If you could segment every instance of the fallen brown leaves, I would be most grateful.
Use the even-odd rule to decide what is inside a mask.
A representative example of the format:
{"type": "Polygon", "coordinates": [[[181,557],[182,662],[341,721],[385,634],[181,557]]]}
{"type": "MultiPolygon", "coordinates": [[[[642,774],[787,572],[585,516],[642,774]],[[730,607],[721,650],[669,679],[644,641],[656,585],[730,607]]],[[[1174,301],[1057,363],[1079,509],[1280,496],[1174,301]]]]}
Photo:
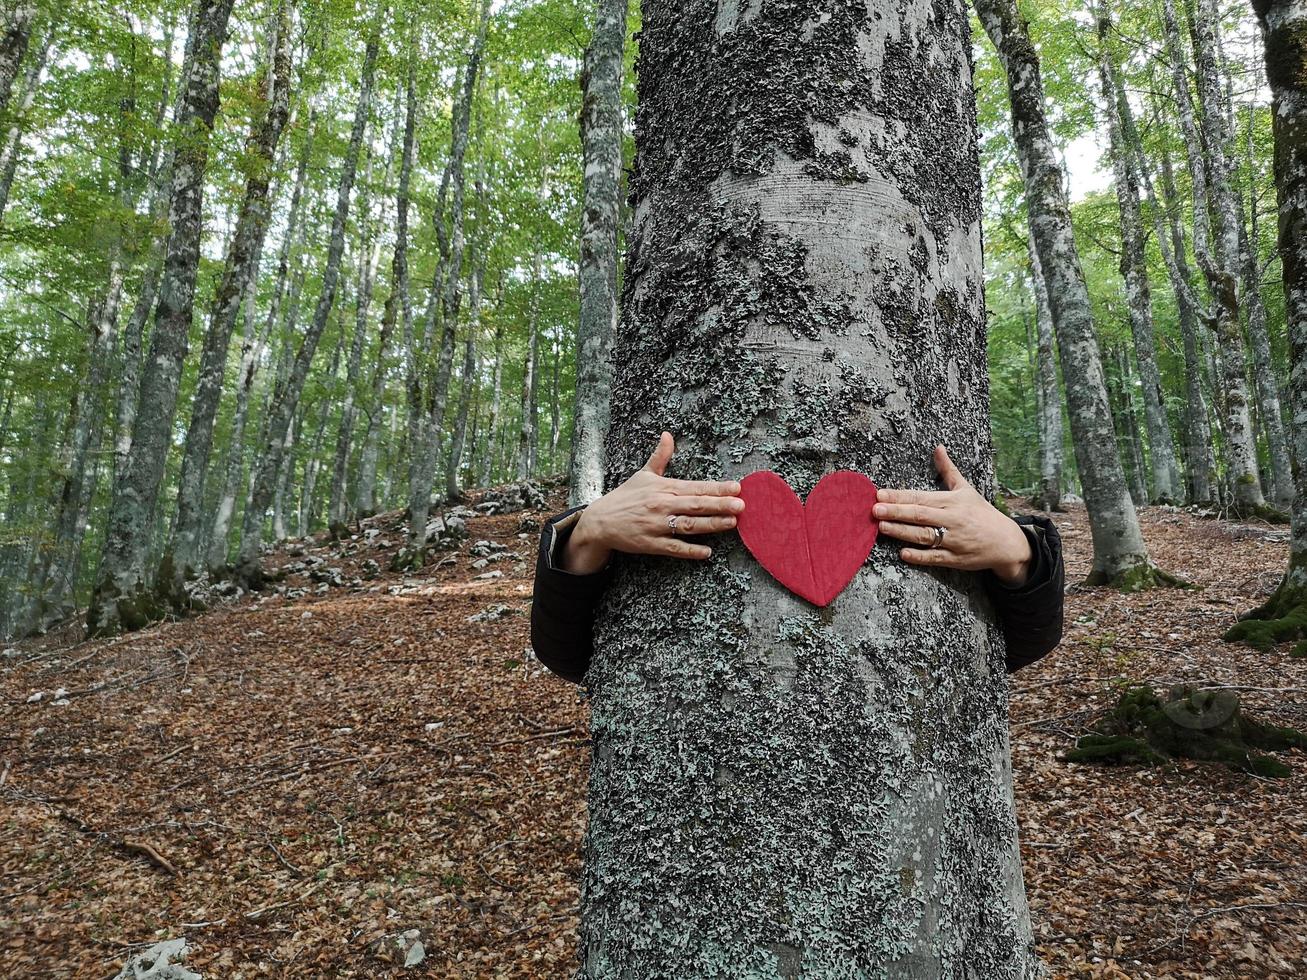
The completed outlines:
{"type": "MultiPolygon", "coordinates": [[[[527,653],[532,558],[540,513],[474,519],[459,554],[418,574],[329,588],[298,574],[284,584],[305,594],[249,597],[194,619],[107,642],[26,646],[4,661],[0,845],[0,975],[111,977],[132,949],[184,933],[194,947],[188,965],[210,977],[565,977],[573,968],[588,750],[585,709],[575,689],[544,674],[527,653]],[[473,569],[470,543],[496,541],[518,554],[473,569]],[[419,936],[425,959],[405,970],[405,952],[419,936]]],[[[1286,556],[1282,533],[1150,508],[1144,528],[1158,563],[1204,587],[1131,596],[1081,589],[1069,596],[1067,641],[1059,652],[1013,678],[1012,739],[1028,893],[1043,957],[1058,975],[1113,977],[1259,977],[1307,975],[1307,759],[1297,754],[1294,778],[1276,783],[1194,763],[1166,771],[1064,766],[1056,757],[1114,696],[1113,679],[1198,680],[1241,685],[1248,708],[1300,727],[1307,725],[1307,662],[1227,646],[1218,637],[1237,613],[1271,591],[1286,556]]],[[[369,521],[370,539],[315,547],[350,580],[400,542],[393,516],[369,521]]],[[[1062,516],[1072,581],[1087,573],[1089,540],[1082,512],[1062,516]]]]}

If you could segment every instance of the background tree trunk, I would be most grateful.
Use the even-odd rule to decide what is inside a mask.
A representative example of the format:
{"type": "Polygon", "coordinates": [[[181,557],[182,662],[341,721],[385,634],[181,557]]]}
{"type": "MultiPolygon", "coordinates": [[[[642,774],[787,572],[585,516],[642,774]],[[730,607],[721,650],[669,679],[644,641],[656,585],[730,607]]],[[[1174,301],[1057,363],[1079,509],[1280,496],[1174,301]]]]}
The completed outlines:
{"type": "Polygon", "coordinates": [[[3,28],[0,32],[0,116],[7,113],[14,81],[19,72],[23,58],[29,45],[33,25],[37,12],[37,4],[28,0],[8,0],[0,10],[3,17],[3,28]]]}
{"type": "Polygon", "coordinates": [[[250,281],[254,280],[270,216],[269,191],[280,138],[289,117],[292,48],[289,0],[280,0],[277,8],[269,63],[264,80],[263,102],[246,143],[249,170],[237,224],[226,259],[223,276],[213,300],[208,331],[205,336],[190,422],[183,451],[178,487],[177,516],[170,555],[165,556],[158,583],[161,594],[179,609],[189,605],[183,583],[200,572],[208,514],[205,504],[205,486],[231,337],[250,281]]]}
{"type": "Polygon", "coordinates": [[[576,376],[569,476],[569,503],[573,506],[590,502],[602,494],[606,469],[602,443],[607,430],[612,371],[611,349],[617,318],[618,253],[623,135],[622,114],[623,70],[629,0],[596,0],[594,32],[586,49],[582,77],[581,133],[583,156],[583,191],[578,278],[580,301],[576,348],[576,376]]]}
{"type": "Polygon", "coordinates": [[[42,42],[28,65],[21,97],[12,117],[9,121],[3,144],[0,148],[0,225],[2,223],[15,176],[22,144],[23,118],[31,109],[40,86],[45,67],[49,59],[55,36],[54,27],[49,27],[42,42]]]}
{"type": "Polygon", "coordinates": [[[1091,524],[1094,552],[1093,580],[1135,587],[1150,582],[1155,572],[1149,561],[1117,449],[1104,374],[1094,330],[1089,298],[1073,233],[1061,168],[1048,130],[1038,56],[1013,0],[976,0],[976,9],[983,27],[996,48],[1007,74],[1014,137],[1024,179],[1032,232],[1045,276],[1064,377],[1077,379],[1066,390],[1076,460],[1091,524]]]}
{"type": "Polygon", "coordinates": [[[270,421],[264,452],[259,461],[252,497],[244,515],[239,553],[237,559],[237,574],[244,583],[252,586],[260,584],[262,579],[260,560],[264,515],[274,496],[285,447],[285,439],[299,402],[313,357],[335,303],[348,216],[363,138],[370,118],[381,23],[385,15],[384,5],[377,13],[376,25],[367,42],[360,79],[359,95],[349,144],[342,167],[322,283],[312,321],[301,342],[285,386],[280,386],[269,410],[270,421]]]}
{"type": "Polygon", "coordinates": [[[1036,372],[1039,395],[1039,425],[1040,479],[1036,503],[1041,509],[1060,512],[1064,486],[1063,471],[1064,437],[1062,410],[1062,395],[1057,373],[1054,332],[1046,282],[1038,258],[1038,252],[1031,237],[1029,245],[1032,287],[1035,299],[1037,334],[1037,365],[1036,372]]]}
{"type": "MultiPolygon", "coordinates": [[[[710,562],[620,557],[598,623],[591,671],[593,756],[582,906],[582,974],[587,977],[762,976],[1034,977],[1038,972],[1021,880],[1008,755],[1003,646],[976,577],[905,569],[891,547],[878,547],[842,596],[822,611],[787,593],[752,560],[734,535],[723,535],[710,562]]],[[[935,487],[930,449],[943,441],[983,492],[992,493],[981,275],[979,177],[966,12],[959,3],[858,4],[829,0],[738,8],[704,0],[645,0],[640,50],[635,213],[616,348],[608,485],[640,466],[663,427],[679,438],[671,476],[719,479],[771,467],[803,495],[830,469],[856,468],[888,486],[935,487]]]]}
{"type": "Polygon", "coordinates": [[[157,617],[158,612],[146,586],[144,569],[156,512],[158,494],[168,455],[179,384],[192,318],[203,214],[202,202],[209,141],[219,100],[219,67],[233,0],[201,0],[194,6],[173,159],[169,214],[170,232],[149,356],[145,363],[131,446],[124,471],[118,474],[102,560],[87,620],[91,634],[136,628],[157,617]]]}

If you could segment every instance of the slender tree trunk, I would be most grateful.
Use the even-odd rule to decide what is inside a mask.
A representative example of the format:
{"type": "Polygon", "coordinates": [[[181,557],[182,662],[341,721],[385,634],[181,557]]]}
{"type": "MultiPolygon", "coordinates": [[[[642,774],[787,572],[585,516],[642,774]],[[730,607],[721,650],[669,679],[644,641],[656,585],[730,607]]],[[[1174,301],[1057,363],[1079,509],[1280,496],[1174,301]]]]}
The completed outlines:
{"type": "MultiPolygon", "coordinates": [[[[272,514],[272,536],[274,542],[284,541],[290,537],[290,533],[286,518],[288,504],[292,496],[292,485],[296,474],[297,462],[294,451],[303,426],[304,414],[302,410],[292,420],[286,431],[285,437],[282,443],[282,459],[276,477],[276,488],[273,495],[272,514]]],[[[255,479],[259,473],[256,467],[255,479]]]]}
{"type": "Polygon", "coordinates": [[[1307,90],[1302,81],[1307,75],[1307,8],[1291,0],[1258,0],[1254,7],[1262,27],[1267,75],[1273,97],[1271,114],[1275,143],[1274,169],[1278,204],[1278,244],[1282,262],[1290,357],[1290,395],[1294,449],[1299,460],[1293,508],[1290,554],[1284,579],[1271,599],[1225,635],[1228,640],[1246,640],[1266,647],[1277,641],[1300,639],[1293,652],[1307,655],[1307,531],[1307,427],[1307,90]]]}
{"type": "Polygon", "coordinates": [[[1199,119],[1202,146],[1206,149],[1206,175],[1208,191],[1208,216],[1211,226],[1210,255],[1203,268],[1214,303],[1216,335],[1221,348],[1223,411],[1226,463],[1234,495],[1233,504],[1238,512],[1255,513],[1265,506],[1257,464],[1255,434],[1252,426],[1242,326],[1240,316],[1239,231],[1240,223],[1229,158],[1230,137],[1226,127],[1215,33],[1220,14],[1211,0],[1201,0],[1200,9],[1190,25],[1194,44],[1195,75],[1202,112],[1199,119]]]}
{"type": "Polygon", "coordinates": [[[220,60],[233,0],[199,0],[193,9],[191,35],[173,157],[169,217],[170,231],[150,351],[144,369],[130,452],[123,472],[117,474],[101,566],[88,615],[88,629],[95,634],[138,628],[156,617],[159,611],[148,593],[145,566],[160,488],[169,450],[179,384],[191,324],[203,215],[202,203],[210,134],[218,106],[220,60]]]}
{"type": "Polygon", "coordinates": [[[1256,169],[1253,154],[1252,122],[1253,113],[1250,105],[1247,143],[1249,158],[1249,220],[1246,233],[1241,223],[1240,241],[1249,345],[1251,350],[1258,412],[1266,439],[1270,466],[1270,498],[1275,507],[1287,513],[1291,512],[1294,494],[1292,455],[1284,425],[1279,388],[1272,357],[1266,307],[1262,295],[1262,264],[1260,258],[1258,204],[1256,194],[1256,169]]]}
{"type": "Polygon", "coordinates": [[[524,362],[520,406],[521,406],[516,467],[516,479],[525,480],[532,477],[537,437],[535,405],[537,381],[536,376],[538,362],[540,297],[542,270],[542,258],[539,243],[533,245],[531,293],[528,315],[528,343],[524,362]]]}
{"type": "Polygon", "coordinates": [[[1124,132],[1118,100],[1117,70],[1111,47],[1111,21],[1105,3],[1099,5],[1098,16],[1101,91],[1107,120],[1122,243],[1119,267],[1126,287],[1126,297],[1143,395],[1144,415],[1151,461],[1152,496],[1145,495],[1143,502],[1177,503],[1183,498],[1182,479],[1166,410],[1163,386],[1157,359],[1150,285],[1147,268],[1146,241],[1139,200],[1139,182],[1124,132]]]}
{"type": "Polygon", "coordinates": [[[1037,333],[1037,382],[1039,419],[1040,478],[1036,504],[1041,510],[1060,511],[1064,488],[1063,471],[1064,441],[1061,392],[1057,372],[1054,331],[1046,283],[1032,237],[1029,247],[1032,287],[1035,298],[1037,333]]]}
{"type": "Polygon", "coordinates": [[[1126,449],[1126,473],[1132,499],[1137,506],[1145,506],[1148,502],[1147,469],[1139,436],[1139,428],[1132,395],[1133,380],[1131,375],[1128,355],[1123,347],[1117,347],[1108,353],[1115,361],[1115,380],[1109,374],[1109,388],[1115,401],[1114,416],[1117,421],[1117,443],[1126,449]]]}
{"type": "Polygon", "coordinates": [[[461,294],[461,283],[464,245],[465,189],[464,161],[470,133],[471,107],[480,71],[490,13],[490,0],[482,0],[478,30],[469,54],[452,123],[451,150],[442,185],[435,223],[439,234],[444,235],[443,197],[447,186],[452,198],[447,251],[442,240],[441,257],[428,305],[425,337],[433,337],[439,327],[439,348],[433,376],[427,388],[421,421],[417,428],[417,464],[411,471],[408,538],[404,549],[395,558],[396,567],[420,568],[425,562],[427,528],[432,490],[435,482],[451,377],[461,294]]]}
{"type": "Polygon", "coordinates": [[[19,72],[23,58],[28,48],[33,25],[38,9],[37,4],[28,0],[8,0],[0,9],[4,20],[0,31],[0,116],[4,116],[8,110],[13,84],[19,72]]]}
{"type": "Polygon", "coordinates": [[[484,276],[483,259],[478,254],[470,281],[468,318],[461,371],[461,385],[449,456],[446,469],[446,493],[449,500],[458,500],[462,498],[460,474],[463,463],[469,417],[478,370],[478,361],[476,341],[480,327],[481,305],[481,293],[484,276]]]}
{"type": "Polygon", "coordinates": [[[338,323],[338,339],[334,348],[329,370],[326,375],[327,391],[323,403],[316,405],[314,413],[318,420],[306,461],[297,522],[297,536],[303,538],[308,536],[316,523],[315,496],[318,478],[323,467],[322,452],[326,431],[331,415],[330,404],[336,400],[335,392],[339,381],[338,375],[345,334],[343,324],[338,323]]]}
{"type": "Polygon", "coordinates": [[[350,140],[341,171],[335,210],[321,286],[313,317],[299,347],[286,384],[279,388],[269,409],[270,419],[264,453],[259,461],[252,497],[245,511],[237,563],[237,575],[248,586],[258,586],[262,581],[261,552],[264,515],[274,496],[289,430],[306,382],[310,365],[335,303],[351,199],[362,145],[370,114],[383,8],[378,10],[376,26],[367,43],[360,81],[359,95],[350,140]]]}
{"type": "Polygon", "coordinates": [[[43,42],[37,50],[27,69],[24,86],[17,108],[8,124],[3,143],[0,147],[0,221],[1,225],[15,177],[22,144],[23,118],[31,109],[40,86],[42,76],[52,48],[55,35],[54,29],[48,29],[43,42]]]}
{"type": "Polygon", "coordinates": [[[1013,132],[1024,178],[1032,231],[1046,281],[1064,378],[1077,380],[1065,387],[1074,446],[1092,531],[1094,560],[1090,581],[1115,583],[1131,589],[1148,583],[1155,575],[1144,544],[1117,449],[1103,369],[1096,340],[1089,299],[1073,233],[1062,173],[1047,124],[1038,56],[1013,0],[977,0],[976,10],[1006,69],[1013,120],[1013,132]]]}
{"type": "Polygon", "coordinates": [[[569,503],[574,506],[591,502],[603,493],[606,469],[602,446],[607,429],[612,372],[611,347],[617,319],[618,253],[623,141],[623,70],[629,0],[595,0],[595,28],[586,50],[582,78],[581,134],[583,154],[583,191],[578,278],[580,301],[576,348],[576,377],[569,473],[569,503]]]}
{"type": "Polygon", "coordinates": [[[497,315],[494,338],[494,361],[492,370],[491,399],[486,422],[484,427],[486,435],[486,449],[483,455],[478,484],[483,487],[489,486],[494,473],[498,453],[497,426],[501,409],[503,362],[503,320],[497,315]]]}
{"type": "MultiPolygon", "coordinates": [[[[877,547],[842,595],[821,611],[785,591],[751,559],[734,535],[721,535],[708,562],[620,557],[599,619],[589,675],[594,743],[581,915],[582,977],[1035,977],[1039,972],[1023,890],[1008,752],[1003,646],[977,577],[906,569],[891,549],[877,547]]],[[[607,480],[613,486],[640,466],[661,428],[678,435],[675,477],[721,479],[772,468],[803,496],[831,469],[858,469],[889,486],[935,487],[931,447],[942,440],[985,494],[993,491],[983,327],[979,177],[966,10],[959,4],[817,2],[744,6],[645,0],[640,47],[635,212],[616,347],[607,480]]]]}
{"type": "Polygon", "coordinates": [[[360,254],[355,313],[355,325],[346,369],[345,392],[332,467],[332,479],[328,508],[328,525],[334,529],[344,525],[347,515],[345,490],[348,466],[352,448],[356,413],[356,393],[358,386],[376,272],[380,260],[381,244],[379,236],[369,250],[367,246],[374,236],[370,221],[366,220],[367,207],[366,198],[360,196],[360,211],[363,215],[360,254]]]}
{"type": "Polygon", "coordinates": [[[226,260],[223,275],[212,303],[209,326],[204,341],[191,418],[185,442],[178,485],[177,517],[172,545],[161,566],[158,585],[162,596],[168,598],[177,609],[189,604],[182,584],[202,570],[204,537],[209,517],[205,502],[205,486],[231,337],[249,283],[255,276],[270,217],[269,192],[277,149],[290,112],[291,41],[289,0],[280,0],[277,10],[270,65],[262,81],[264,103],[255,120],[245,146],[249,167],[241,208],[226,260]]]}

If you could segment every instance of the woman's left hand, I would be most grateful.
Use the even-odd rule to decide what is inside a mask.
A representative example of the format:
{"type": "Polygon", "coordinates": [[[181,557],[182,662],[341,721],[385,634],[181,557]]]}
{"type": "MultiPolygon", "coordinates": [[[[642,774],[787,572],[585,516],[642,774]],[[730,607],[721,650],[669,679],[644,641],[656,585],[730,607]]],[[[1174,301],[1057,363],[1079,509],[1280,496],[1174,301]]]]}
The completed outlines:
{"type": "Polygon", "coordinates": [[[935,464],[948,489],[943,491],[924,491],[879,489],[872,515],[880,521],[880,531],[915,546],[901,549],[900,556],[913,565],[951,568],[971,571],[990,570],[1008,586],[1019,586],[1027,580],[1032,556],[1029,538],[1014,521],[1000,512],[975,490],[954,465],[943,446],[937,446],[934,453],[935,464]],[[934,548],[938,528],[943,528],[943,537],[934,548]]]}

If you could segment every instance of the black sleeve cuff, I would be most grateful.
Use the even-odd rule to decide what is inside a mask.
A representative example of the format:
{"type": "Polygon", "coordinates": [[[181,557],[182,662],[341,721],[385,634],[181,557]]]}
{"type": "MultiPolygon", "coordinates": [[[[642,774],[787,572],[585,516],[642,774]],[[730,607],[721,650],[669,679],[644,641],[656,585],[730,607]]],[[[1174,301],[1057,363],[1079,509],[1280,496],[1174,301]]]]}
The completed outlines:
{"type": "Polygon", "coordinates": [[[608,566],[592,574],[577,574],[560,567],[561,554],[583,508],[577,507],[548,520],[542,530],[537,561],[531,615],[531,643],[537,658],[556,675],[579,684],[589,666],[593,643],[593,622],[597,608],[611,577],[608,566]]]}
{"type": "Polygon", "coordinates": [[[1033,663],[1055,649],[1062,637],[1065,578],[1060,537],[1054,524],[1048,518],[1021,516],[1014,519],[1030,540],[1032,555],[1031,567],[1026,581],[1018,586],[1008,586],[990,571],[985,573],[986,587],[1004,634],[1007,648],[1006,668],[1009,673],[1033,663]]]}

